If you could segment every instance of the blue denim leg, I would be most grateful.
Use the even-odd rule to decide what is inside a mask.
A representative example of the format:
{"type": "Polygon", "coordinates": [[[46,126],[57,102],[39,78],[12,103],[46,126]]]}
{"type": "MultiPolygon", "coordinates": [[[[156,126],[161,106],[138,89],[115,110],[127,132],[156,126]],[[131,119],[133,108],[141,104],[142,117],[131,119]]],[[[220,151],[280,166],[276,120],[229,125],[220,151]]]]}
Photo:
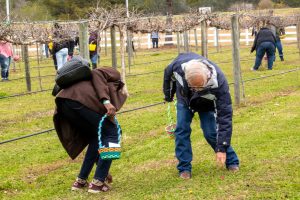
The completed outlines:
{"type": "Polygon", "coordinates": [[[262,59],[265,53],[265,50],[263,46],[259,45],[257,49],[256,50],[256,57],[255,64],[253,68],[253,69],[257,70],[261,64],[262,59]]]}
{"type": "MultiPolygon", "coordinates": [[[[213,112],[200,112],[199,115],[201,123],[201,127],[203,131],[204,135],[204,136],[206,140],[214,150],[215,150],[217,138],[217,127],[215,113],[213,112]]],[[[239,160],[235,152],[231,146],[228,149],[227,147],[226,156],[226,167],[233,166],[239,166],[239,160]]]]}
{"type": "Polygon", "coordinates": [[[263,45],[264,43],[268,59],[268,69],[270,69],[271,70],[273,66],[273,64],[275,57],[275,53],[276,49],[274,44],[270,42],[264,42],[263,45]]]}
{"type": "MultiPolygon", "coordinates": [[[[98,151],[99,147],[99,143],[97,138],[96,138],[89,141],[89,145],[78,177],[86,180],[88,177],[95,163],[96,162],[97,162],[97,166],[95,171],[94,178],[103,182],[104,182],[109,172],[110,167],[112,163],[112,160],[102,160],[99,155],[98,151]]],[[[103,129],[102,142],[103,144],[108,145],[108,142],[117,142],[117,138],[116,132],[117,130],[115,124],[114,124],[108,120],[106,120],[103,125],[103,129]]]]}
{"type": "Polygon", "coordinates": [[[44,48],[46,58],[50,57],[49,56],[49,49],[48,44],[43,44],[45,45],[44,48]]]}
{"type": "Polygon", "coordinates": [[[279,56],[282,57],[283,57],[283,49],[282,45],[281,40],[277,40],[276,43],[276,47],[278,50],[279,56]]]}
{"type": "Polygon", "coordinates": [[[154,49],[155,47],[155,39],[152,39],[152,43],[154,49]]]}
{"type": "Polygon", "coordinates": [[[94,64],[97,64],[98,56],[98,54],[94,54],[91,58],[91,62],[94,64]]]}
{"type": "Polygon", "coordinates": [[[80,173],[79,173],[78,177],[82,179],[87,179],[96,161],[99,154],[98,153],[98,148],[99,146],[98,141],[96,138],[95,140],[91,140],[87,149],[83,163],[81,167],[80,173]]]}
{"type": "Polygon", "coordinates": [[[67,62],[68,50],[67,48],[64,48],[62,49],[56,53],[57,69],[59,69],[67,62]]]}
{"type": "Polygon", "coordinates": [[[191,172],[192,166],[191,167],[192,155],[192,151],[190,137],[191,132],[191,128],[190,126],[194,115],[188,107],[181,103],[177,103],[177,123],[175,131],[175,150],[176,156],[179,162],[177,166],[177,168],[180,174],[180,172],[187,171],[191,172]]]}
{"type": "Polygon", "coordinates": [[[6,57],[0,54],[0,59],[1,71],[1,75],[2,79],[8,78],[6,77],[8,74],[9,62],[9,58],[6,57]]]}
{"type": "Polygon", "coordinates": [[[104,182],[107,176],[108,176],[109,170],[111,166],[112,162],[112,160],[103,160],[99,158],[97,165],[96,171],[95,172],[94,179],[101,180],[99,181],[104,182]]]}
{"type": "Polygon", "coordinates": [[[10,66],[12,58],[13,57],[8,57],[9,61],[7,70],[5,76],[5,77],[7,80],[9,76],[10,66]]]}

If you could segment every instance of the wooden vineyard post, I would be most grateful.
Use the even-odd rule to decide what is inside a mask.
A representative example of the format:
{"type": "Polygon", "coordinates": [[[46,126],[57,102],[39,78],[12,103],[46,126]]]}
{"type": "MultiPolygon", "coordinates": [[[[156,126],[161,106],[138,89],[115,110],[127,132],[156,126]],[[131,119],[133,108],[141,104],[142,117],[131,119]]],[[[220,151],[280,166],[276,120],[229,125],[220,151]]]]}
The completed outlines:
{"type": "Polygon", "coordinates": [[[233,15],[231,18],[231,30],[232,50],[233,67],[234,81],[234,93],[235,105],[240,105],[240,75],[241,71],[240,62],[240,51],[239,53],[240,48],[239,45],[240,41],[239,32],[238,15],[233,15]]]}
{"type": "Polygon", "coordinates": [[[111,43],[112,59],[112,66],[113,68],[117,68],[117,60],[116,45],[116,33],[115,26],[112,26],[110,30],[111,32],[111,43]]]}
{"type": "Polygon", "coordinates": [[[127,27],[123,25],[119,27],[120,35],[120,46],[121,62],[121,78],[123,82],[124,83],[125,83],[124,87],[124,91],[127,95],[128,97],[128,92],[126,82],[126,77],[125,60],[125,36],[127,27]]]}
{"type": "Polygon", "coordinates": [[[207,42],[207,25],[205,20],[201,21],[201,51],[202,49],[201,55],[206,58],[208,58],[207,42]]]}
{"type": "Polygon", "coordinates": [[[177,40],[177,46],[178,54],[180,54],[180,33],[178,32],[176,32],[177,40]]]}
{"type": "Polygon", "coordinates": [[[89,60],[89,51],[88,34],[88,22],[83,22],[79,24],[79,40],[80,52],[80,56],[81,56],[85,59],[89,60]]]}
{"type": "Polygon", "coordinates": [[[22,45],[23,52],[24,58],[23,58],[25,66],[25,75],[27,90],[29,93],[31,90],[31,80],[30,73],[29,58],[28,49],[28,45],[22,45]]]}
{"type": "Polygon", "coordinates": [[[198,50],[198,39],[197,34],[197,30],[195,27],[194,31],[195,45],[195,49],[197,53],[198,50]]]}
{"type": "Polygon", "coordinates": [[[297,42],[298,46],[297,44],[298,48],[299,54],[300,57],[300,18],[299,20],[296,27],[297,31],[297,42]]]}

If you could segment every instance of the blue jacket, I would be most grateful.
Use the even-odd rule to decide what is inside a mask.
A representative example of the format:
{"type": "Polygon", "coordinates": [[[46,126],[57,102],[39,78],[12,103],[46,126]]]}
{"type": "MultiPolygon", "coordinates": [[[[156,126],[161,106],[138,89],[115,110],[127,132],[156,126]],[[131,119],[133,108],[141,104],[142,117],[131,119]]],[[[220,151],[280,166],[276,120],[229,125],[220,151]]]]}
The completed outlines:
{"type": "Polygon", "coordinates": [[[218,126],[217,133],[217,143],[215,151],[218,152],[226,152],[226,150],[230,145],[231,138],[232,132],[232,107],[231,96],[230,96],[228,83],[223,73],[218,66],[205,58],[197,54],[193,53],[182,53],[171,63],[168,66],[165,70],[164,75],[163,91],[165,96],[165,101],[172,101],[176,91],[177,101],[189,107],[192,111],[197,112],[203,112],[212,111],[216,112],[216,121],[218,126]],[[192,60],[199,60],[208,66],[208,68],[211,72],[212,76],[205,87],[203,91],[199,92],[195,92],[191,91],[185,78],[184,68],[187,62],[192,60]],[[190,106],[196,102],[197,109],[193,110],[196,105],[190,106]]]}
{"type": "Polygon", "coordinates": [[[274,44],[275,47],[276,40],[275,36],[270,29],[266,28],[261,28],[259,32],[257,34],[253,43],[253,45],[251,49],[251,53],[252,52],[257,49],[260,44],[264,42],[270,42],[274,44]]]}

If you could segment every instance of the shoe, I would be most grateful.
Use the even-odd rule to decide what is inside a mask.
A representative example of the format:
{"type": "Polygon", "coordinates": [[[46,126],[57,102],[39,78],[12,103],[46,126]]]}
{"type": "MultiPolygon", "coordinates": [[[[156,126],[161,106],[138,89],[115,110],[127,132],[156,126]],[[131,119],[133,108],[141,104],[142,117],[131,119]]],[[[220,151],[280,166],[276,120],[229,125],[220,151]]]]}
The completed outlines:
{"type": "Polygon", "coordinates": [[[88,182],[85,180],[77,177],[75,182],[73,184],[71,189],[72,191],[81,190],[87,187],[88,187],[88,182]]]}
{"type": "Polygon", "coordinates": [[[109,184],[113,182],[113,179],[111,174],[108,174],[105,180],[105,182],[109,183],[109,184]]]}
{"type": "Polygon", "coordinates": [[[239,170],[239,166],[233,165],[234,166],[230,166],[226,169],[228,169],[228,171],[234,172],[238,172],[239,170]]]}
{"type": "Polygon", "coordinates": [[[104,182],[98,181],[100,180],[93,179],[93,180],[89,185],[89,187],[88,192],[91,193],[95,193],[106,192],[110,190],[110,186],[104,182]]]}
{"type": "Polygon", "coordinates": [[[257,69],[252,68],[249,70],[253,71],[257,71],[257,69]]]}
{"type": "Polygon", "coordinates": [[[187,171],[184,171],[180,173],[179,177],[186,180],[191,179],[191,172],[187,171]]]}
{"type": "Polygon", "coordinates": [[[284,61],[284,58],[282,57],[279,58],[281,59],[279,60],[284,61]]]}

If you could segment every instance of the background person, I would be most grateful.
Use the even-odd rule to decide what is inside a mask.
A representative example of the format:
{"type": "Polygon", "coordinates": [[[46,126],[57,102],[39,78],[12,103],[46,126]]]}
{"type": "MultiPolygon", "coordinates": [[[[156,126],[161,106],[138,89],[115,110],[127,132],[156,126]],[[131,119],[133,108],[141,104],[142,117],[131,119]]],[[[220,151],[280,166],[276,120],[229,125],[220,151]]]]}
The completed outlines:
{"type": "Polygon", "coordinates": [[[275,56],[275,46],[276,40],[275,36],[269,28],[264,27],[260,29],[260,30],[256,36],[252,47],[251,50],[251,54],[255,49],[256,51],[256,58],[254,66],[251,70],[255,71],[258,70],[258,69],[261,64],[262,59],[266,52],[268,60],[268,70],[272,70],[275,56]]]}
{"type": "Polygon", "coordinates": [[[277,27],[276,30],[276,41],[275,45],[278,51],[279,55],[281,61],[284,61],[283,47],[281,42],[281,38],[282,40],[285,36],[285,31],[284,27],[277,27]]]}
{"type": "Polygon", "coordinates": [[[239,159],[230,144],[232,133],[232,109],[231,100],[228,83],[223,73],[218,66],[200,55],[193,53],[182,53],[165,69],[164,76],[163,90],[165,97],[165,101],[169,102],[173,101],[174,95],[176,92],[177,102],[177,122],[175,132],[175,150],[176,156],[179,162],[177,166],[180,178],[187,179],[191,179],[192,164],[191,166],[192,156],[192,150],[190,137],[191,133],[191,123],[195,113],[198,113],[200,120],[200,125],[203,131],[206,140],[216,153],[216,160],[218,165],[222,166],[226,165],[228,170],[235,171],[239,171],[239,159]]]}
{"type": "Polygon", "coordinates": [[[159,36],[157,31],[156,30],[152,32],[151,35],[152,42],[153,46],[153,48],[158,48],[158,44],[159,36]]]}
{"type": "Polygon", "coordinates": [[[54,66],[56,63],[57,68],[55,69],[59,70],[73,55],[74,48],[75,44],[75,41],[72,39],[68,38],[64,38],[63,34],[62,33],[62,29],[56,22],[54,25],[55,30],[54,33],[53,42],[53,46],[52,53],[55,58],[53,58],[54,62],[54,66]]]}
{"type": "Polygon", "coordinates": [[[20,58],[18,56],[13,56],[13,51],[12,44],[6,41],[0,41],[0,56],[1,74],[1,81],[8,81],[9,73],[9,69],[11,61],[11,58],[13,58],[15,62],[16,61],[20,58]]]}
{"type": "Polygon", "coordinates": [[[98,131],[99,122],[105,113],[111,118],[106,118],[102,127],[102,144],[108,147],[108,142],[118,143],[117,127],[112,120],[116,113],[122,106],[126,99],[126,95],[122,92],[124,85],[121,81],[120,73],[116,70],[112,68],[97,68],[92,71],[92,80],[82,81],[71,86],[59,92],[55,100],[57,108],[54,117],[54,124],[59,138],[63,146],[71,158],[74,159],[79,155],[86,146],[88,146],[80,171],[72,187],[72,190],[82,190],[88,186],[87,179],[96,162],[96,170],[92,181],[89,185],[88,192],[94,193],[103,192],[110,190],[108,183],[112,178],[108,175],[112,160],[103,160],[99,157],[98,148],[99,150],[98,131]]]}
{"type": "Polygon", "coordinates": [[[97,48],[98,48],[97,44],[98,36],[97,32],[93,32],[90,34],[89,41],[89,51],[90,59],[92,63],[92,67],[93,69],[97,68],[98,55],[97,48]]]}

